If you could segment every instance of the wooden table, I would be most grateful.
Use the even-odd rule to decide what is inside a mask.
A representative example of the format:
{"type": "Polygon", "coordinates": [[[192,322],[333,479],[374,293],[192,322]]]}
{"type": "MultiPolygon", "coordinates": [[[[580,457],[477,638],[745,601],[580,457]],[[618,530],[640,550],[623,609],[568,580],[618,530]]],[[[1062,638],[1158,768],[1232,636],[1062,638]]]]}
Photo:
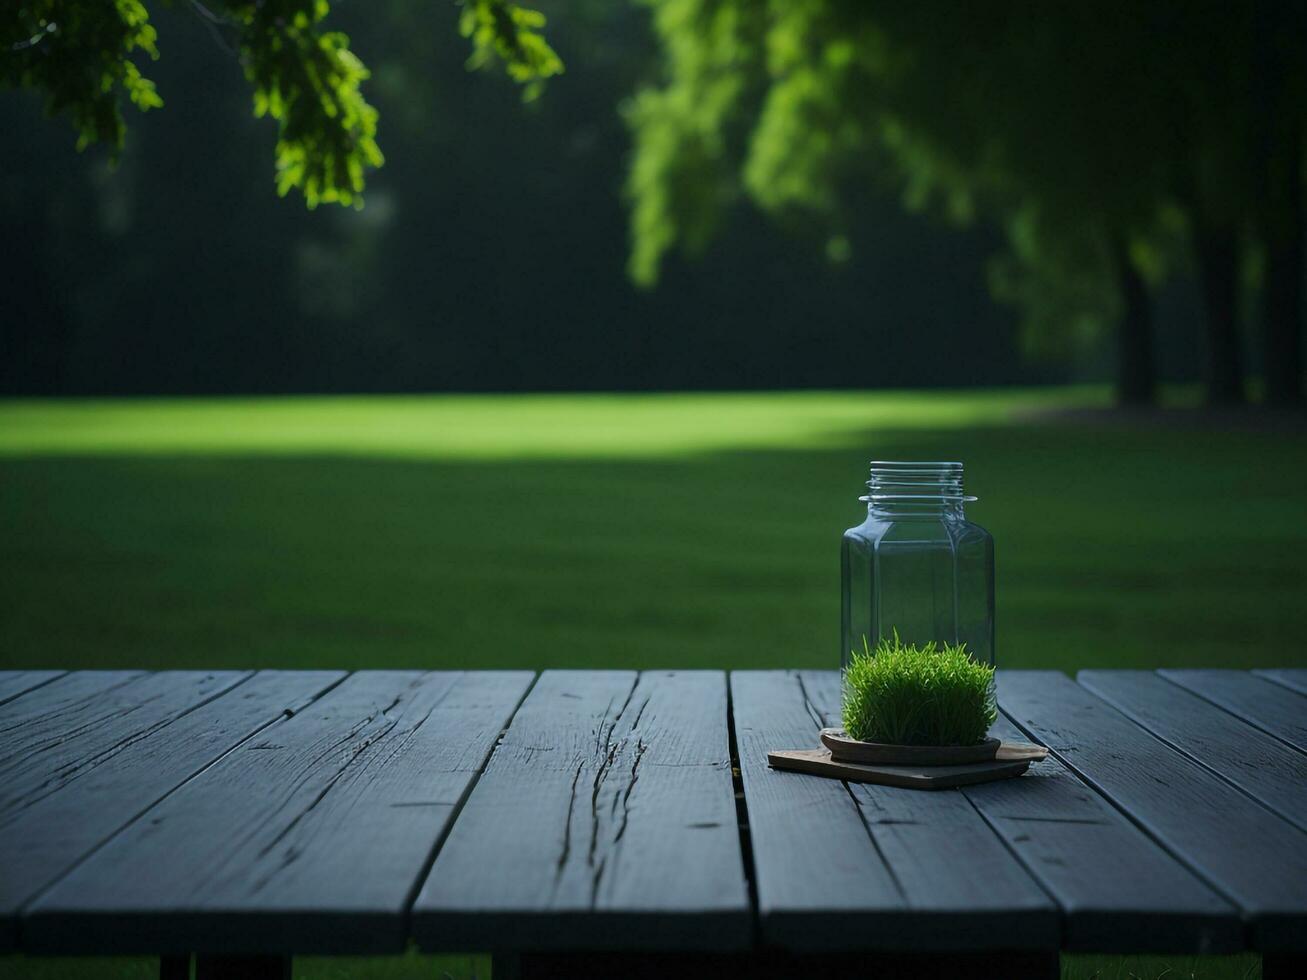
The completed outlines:
{"type": "Polygon", "coordinates": [[[397,954],[412,940],[424,951],[492,951],[497,976],[789,976],[855,968],[871,976],[1056,977],[1058,951],[1213,953],[1260,951],[1267,979],[1307,976],[1307,670],[1138,672],[999,672],[1000,735],[1042,741],[1054,754],[1022,778],[935,794],[844,783],[767,769],[767,749],[806,746],[839,711],[836,672],[598,671],[499,672],[0,672],[0,948],[41,954],[159,954],[163,977],[184,977],[194,954],[199,978],[288,977],[291,954],[397,954]]]}

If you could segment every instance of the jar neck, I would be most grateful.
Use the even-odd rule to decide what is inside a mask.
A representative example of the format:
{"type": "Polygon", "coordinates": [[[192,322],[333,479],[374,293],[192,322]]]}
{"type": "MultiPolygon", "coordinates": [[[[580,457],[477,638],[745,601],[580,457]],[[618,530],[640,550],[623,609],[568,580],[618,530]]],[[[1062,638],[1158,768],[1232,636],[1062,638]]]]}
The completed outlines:
{"type": "Polygon", "coordinates": [[[964,504],[977,498],[963,494],[963,464],[955,462],[873,461],[870,467],[870,478],[867,483],[868,494],[860,499],[868,504],[868,514],[879,519],[964,520],[964,504]]]}

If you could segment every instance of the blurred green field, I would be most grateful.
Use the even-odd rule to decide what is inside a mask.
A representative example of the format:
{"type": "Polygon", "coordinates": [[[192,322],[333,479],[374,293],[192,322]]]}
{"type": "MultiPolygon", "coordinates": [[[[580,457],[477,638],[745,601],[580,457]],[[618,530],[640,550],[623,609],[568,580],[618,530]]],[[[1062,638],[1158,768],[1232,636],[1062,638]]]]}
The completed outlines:
{"type": "MultiPolygon", "coordinates": [[[[1178,411],[1140,417],[1060,411],[1107,404],[1103,390],[1058,389],[1002,392],[491,396],[38,402],[0,402],[0,667],[145,667],[835,667],[838,663],[838,541],[842,529],[862,519],[857,499],[869,458],[961,459],[978,502],[967,513],[995,533],[998,551],[998,658],[1009,667],[1307,665],[1301,638],[1307,614],[1307,429],[1282,425],[1270,428],[1178,411]]],[[[92,976],[110,967],[1,960],[0,976],[92,976]]],[[[1066,958],[1071,976],[1125,976],[1123,962],[1066,958]]],[[[440,976],[428,959],[390,961],[385,976],[440,976]]],[[[1241,960],[1196,967],[1198,977],[1244,977],[1257,968],[1241,960]]],[[[340,977],[341,967],[305,961],[304,977],[340,977]]],[[[1170,960],[1171,978],[1193,971],[1170,960]]]]}
{"type": "Polygon", "coordinates": [[[589,666],[834,666],[838,661],[838,538],[860,515],[859,495],[868,458],[961,458],[969,488],[981,497],[968,514],[994,531],[998,547],[999,661],[1004,666],[1302,665],[1307,575],[1307,439],[1302,430],[1266,432],[1163,421],[1055,421],[1039,412],[1097,399],[1096,391],[1005,393],[369,398],[0,404],[0,656],[5,667],[169,666],[510,667],[589,666]]]}

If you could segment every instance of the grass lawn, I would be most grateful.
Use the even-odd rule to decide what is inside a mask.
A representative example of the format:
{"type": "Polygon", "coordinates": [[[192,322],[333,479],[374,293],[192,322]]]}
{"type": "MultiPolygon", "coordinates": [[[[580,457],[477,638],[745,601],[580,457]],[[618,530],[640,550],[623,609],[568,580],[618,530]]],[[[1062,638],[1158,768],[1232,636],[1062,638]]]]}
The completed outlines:
{"type": "MultiPolygon", "coordinates": [[[[858,497],[868,458],[962,459],[969,489],[981,497],[968,514],[994,532],[998,548],[999,664],[1010,667],[1307,665],[1300,638],[1307,618],[1307,430],[1206,424],[1200,418],[1055,420],[1044,410],[1104,403],[1101,390],[1066,389],[967,393],[805,393],[764,395],[486,396],[81,402],[0,402],[0,667],[284,667],[837,666],[838,542],[842,529],[861,520],[858,497]]],[[[1245,978],[1255,961],[1139,960],[1138,976],[1245,978]]],[[[303,977],[439,976],[428,959],[406,958],[361,969],[305,959],[303,977]]],[[[0,976],[110,976],[110,966],[0,959],[0,976]]],[[[1125,979],[1135,961],[1066,958],[1071,976],[1125,979]]],[[[471,960],[440,967],[470,977],[471,960]]],[[[130,961],[119,975],[145,975],[130,961]]]]}

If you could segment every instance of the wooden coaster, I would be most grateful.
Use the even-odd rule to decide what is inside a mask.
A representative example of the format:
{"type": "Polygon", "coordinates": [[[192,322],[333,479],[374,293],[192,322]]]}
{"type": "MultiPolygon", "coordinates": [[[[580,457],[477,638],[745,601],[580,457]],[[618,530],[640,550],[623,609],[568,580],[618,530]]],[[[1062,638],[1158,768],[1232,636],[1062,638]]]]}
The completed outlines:
{"type": "Polygon", "coordinates": [[[905,766],[875,765],[834,761],[828,749],[769,751],[767,760],[773,768],[850,781],[873,783],[906,788],[932,790],[975,784],[1018,776],[1025,772],[1033,760],[1029,757],[1005,760],[999,759],[963,765],[929,766],[905,766]]]}
{"type": "Polygon", "coordinates": [[[859,741],[851,738],[840,728],[825,728],[820,731],[821,742],[829,750],[833,761],[877,765],[945,766],[969,764],[993,760],[1000,745],[999,739],[989,738],[975,745],[946,746],[900,745],[859,741]]]}

